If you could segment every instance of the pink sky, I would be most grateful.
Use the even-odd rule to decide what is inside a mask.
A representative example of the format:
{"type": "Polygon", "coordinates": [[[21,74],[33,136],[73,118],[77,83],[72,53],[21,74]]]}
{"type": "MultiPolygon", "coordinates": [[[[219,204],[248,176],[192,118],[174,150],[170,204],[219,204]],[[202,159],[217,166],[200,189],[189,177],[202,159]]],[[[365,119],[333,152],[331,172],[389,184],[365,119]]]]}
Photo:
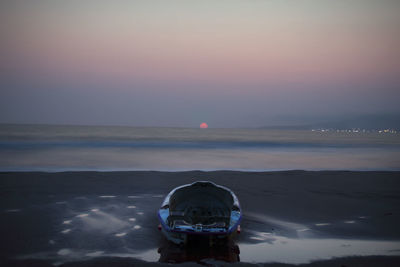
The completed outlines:
{"type": "MultiPolygon", "coordinates": [[[[145,84],[148,92],[166,91],[177,96],[183,92],[224,95],[224,94],[263,97],[270,94],[283,98],[292,92],[296,95],[302,95],[307,106],[306,95],[316,93],[330,96],[334,87],[343,93],[350,91],[353,98],[362,93],[374,99],[382,91],[383,96],[388,95],[387,101],[399,96],[400,48],[400,4],[395,1],[353,1],[137,1],[30,1],[4,2],[1,11],[2,36],[6,37],[0,51],[5,58],[0,65],[10,74],[22,77],[30,84],[29,79],[41,84],[37,87],[39,92],[50,83],[62,85],[67,81],[73,80],[77,87],[86,83],[110,85],[83,89],[104,94],[104,90],[111,90],[116,94],[125,94],[128,89],[139,98],[145,84]]],[[[376,106],[379,111],[386,97],[380,97],[379,104],[368,98],[366,102],[376,106]]],[[[23,95],[15,94],[9,98],[22,102],[23,95]]],[[[35,89],[26,85],[21,91],[35,89]]],[[[11,116],[16,111],[8,110],[11,116]]],[[[4,92],[3,99],[9,97],[4,92]]],[[[361,101],[354,99],[359,106],[361,101]]],[[[340,93],[336,97],[340,102],[340,93]]],[[[310,101],[316,100],[310,95],[310,101]]],[[[154,98],[160,97],[155,93],[154,98]]]]}

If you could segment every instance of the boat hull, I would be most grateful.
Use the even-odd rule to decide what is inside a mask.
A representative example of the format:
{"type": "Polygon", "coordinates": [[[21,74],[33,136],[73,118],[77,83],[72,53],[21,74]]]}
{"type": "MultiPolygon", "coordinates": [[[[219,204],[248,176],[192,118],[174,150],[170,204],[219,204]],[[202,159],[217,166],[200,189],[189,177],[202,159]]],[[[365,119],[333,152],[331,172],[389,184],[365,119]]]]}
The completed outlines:
{"type": "Polygon", "coordinates": [[[207,181],[203,181],[181,186],[171,191],[165,199],[158,213],[160,224],[159,228],[166,238],[170,241],[176,244],[186,244],[188,240],[196,237],[208,238],[211,243],[232,239],[240,229],[241,213],[239,203],[234,193],[229,189],[207,181]]]}

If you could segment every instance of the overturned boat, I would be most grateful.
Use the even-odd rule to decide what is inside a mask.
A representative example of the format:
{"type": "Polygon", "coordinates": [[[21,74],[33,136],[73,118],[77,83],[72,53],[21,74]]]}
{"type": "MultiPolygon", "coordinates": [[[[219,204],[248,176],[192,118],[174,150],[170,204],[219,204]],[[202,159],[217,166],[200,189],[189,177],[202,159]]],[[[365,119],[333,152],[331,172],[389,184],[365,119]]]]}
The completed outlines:
{"type": "Polygon", "coordinates": [[[183,185],[172,190],[167,196],[163,202],[158,212],[160,223],[159,228],[169,240],[176,244],[182,244],[186,243],[189,237],[201,235],[210,237],[210,240],[219,239],[228,239],[236,233],[240,231],[241,211],[239,202],[236,196],[231,190],[227,188],[208,181],[198,181],[191,184],[183,185]]]}

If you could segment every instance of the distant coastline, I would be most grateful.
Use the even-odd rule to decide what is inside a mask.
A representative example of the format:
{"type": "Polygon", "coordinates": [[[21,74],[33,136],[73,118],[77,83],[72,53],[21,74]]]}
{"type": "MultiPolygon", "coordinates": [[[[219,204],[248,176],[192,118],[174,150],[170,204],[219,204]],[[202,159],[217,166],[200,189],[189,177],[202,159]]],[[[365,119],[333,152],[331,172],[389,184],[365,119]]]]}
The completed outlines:
{"type": "MultiPolygon", "coordinates": [[[[282,130],[306,130],[319,129],[346,130],[359,129],[369,131],[376,131],[388,129],[400,131],[400,114],[389,114],[368,114],[356,116],[352,115],[348,116],[344,119],[338,119],[334,117],[326,118],[322,119],[317,117],[313,118],[309,118],[305,117],[301,118],[292,117],[278,118],[271,119],[271,121],[265,124],[241,126],[239,125],[227,127],[223,127],[211,124],[208,127],[216,129],[259,129],[282,130]]],[[[62,122],[58,121],[57,123],[47,122],[31,122],[1,121],[0,126],[55,126],[90,127],[101,127],[154,128],[171,128],[194,129],[199,128],[199,124],[185,125],[172,124],[168,125],[152,124],[144,124],[140,125],[136,124],[104,123],[86,123],[62,122]]]]}

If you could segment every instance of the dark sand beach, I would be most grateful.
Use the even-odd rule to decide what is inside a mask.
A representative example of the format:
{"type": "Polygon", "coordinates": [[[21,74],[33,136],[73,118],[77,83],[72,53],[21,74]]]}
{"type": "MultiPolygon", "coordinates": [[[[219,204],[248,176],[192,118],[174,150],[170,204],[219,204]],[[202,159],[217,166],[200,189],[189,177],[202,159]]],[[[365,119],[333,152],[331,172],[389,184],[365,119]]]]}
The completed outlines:
{"type": "Polygon", "coordinates": [[[400,172],[298,171],[268,172],[199,171],[181,172],[63,172],[55,173],[33,172],[0,172],[0,208],[1,262],[13,266],[139,266],[162,265],[169,262],[183,263],[188,266],[199,264],[217,266],[233,263],[238,266],[258,265],[267,266],[400,266],[400,172]],[[241,225],[242,231],[232,245],[212,251],[207,249],[185,250],[169,245],[157,229],[157,210],[164,196],[173,188],[197,180],[208,180],[231,188],[240,200],[244,216],[241,225]]]}

